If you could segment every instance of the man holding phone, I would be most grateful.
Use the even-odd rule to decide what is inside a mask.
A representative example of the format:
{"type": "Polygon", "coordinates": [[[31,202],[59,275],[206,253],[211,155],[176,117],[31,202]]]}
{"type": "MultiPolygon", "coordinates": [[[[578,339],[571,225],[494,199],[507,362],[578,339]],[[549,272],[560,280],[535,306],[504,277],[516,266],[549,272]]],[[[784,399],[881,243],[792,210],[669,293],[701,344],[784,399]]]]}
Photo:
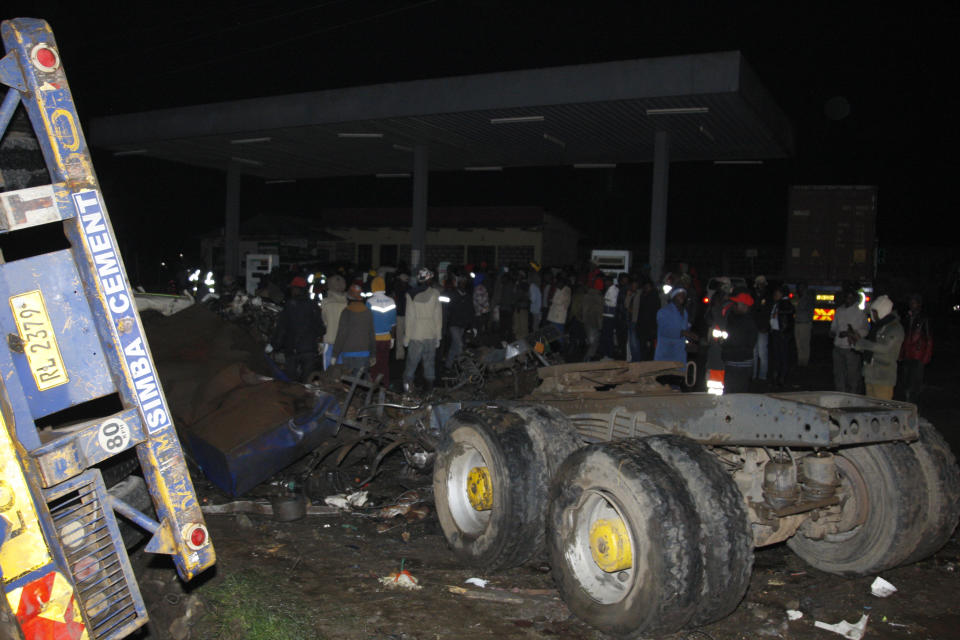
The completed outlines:
{"type": "Polygon", "coordinates": [[[858,306],[858,296],[854,289],[846,287],[843,292],[843,303],[836,311],[831,324],[830,334],[834,337],[833,360],[833,368],[835,391],[861,394],[861,371],[862,359],[861,354],[853,349],[853,345],[860,338],[866,337],[869,331],[866,315],[858,306]]]}

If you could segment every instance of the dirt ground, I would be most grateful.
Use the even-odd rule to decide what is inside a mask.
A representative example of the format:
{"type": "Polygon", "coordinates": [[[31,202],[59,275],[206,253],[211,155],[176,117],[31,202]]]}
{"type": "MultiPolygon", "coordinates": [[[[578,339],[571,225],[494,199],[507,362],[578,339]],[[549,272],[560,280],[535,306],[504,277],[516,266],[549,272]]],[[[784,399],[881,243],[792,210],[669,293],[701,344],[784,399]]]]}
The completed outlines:
{"type": "MultiPolygon", "coordinates": [[[[211,515],[206,518],[219,559],[214,570],[184,587],[166,559],[138,554],[133,558],[152,622],[138,637],[156,639],[278,639],[282,638],[415,639],[482,637],[513,638],[602,638],[601,634],[575,619],[555,593],[547,565],[541,562],[487,577],[463,566],[449,550],[432,512],[424,520],[408,523],[402,517],[386,525],[361,513],[309,517],[285,524],[261,515],[211,515]],[[403,568],[420,581],[421,590],[388,589],[379,580],[403,568]],[[465,583],[472,576],[491,580],[485,589],[465,583]]],[[[869,616],[865,638],[960,638],[960,545],[955,534],[947,546],[930,559],[882,573],[899,591],[886,599],[869,593],[874,576],[847,578],[826,574],[809,567],[782,544],[757,551],[750,591],[734,613],[713,625],[664,637],[677,640],[780,638],[809,639],[842,637],[814,626],[814,621],[856,623],[864,614],[869,616]],[[802,619],[788,621],[787,609],[800,610],[802,619]]],[[[937,357],[929,369],[921,409],[958,451],[957,404],[960,375],[951,366],[960,346],[945,330],[938,333],[937,357]]],[[[370,488],[374,504],[389,504],[407,488],[429,495],[430,475],[401,477],[402,459],[397,456],[370,488]]],[[[830,387],[829,343],[817,341],[814,364],[794,376],[796,388],[825,389],[830,387]]],[[[198,493],[208,501],[221,502],[226,499],[202,478],[197,478],[198,493]]]]}

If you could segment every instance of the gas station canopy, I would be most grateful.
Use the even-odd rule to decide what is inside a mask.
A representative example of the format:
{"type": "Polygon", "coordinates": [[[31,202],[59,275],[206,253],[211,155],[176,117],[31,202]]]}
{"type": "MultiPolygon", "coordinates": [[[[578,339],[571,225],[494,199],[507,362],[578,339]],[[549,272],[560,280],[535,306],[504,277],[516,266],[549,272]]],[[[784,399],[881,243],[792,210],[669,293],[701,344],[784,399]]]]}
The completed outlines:
{"type": "Polygon", "coordinates": [[[603,167],[615,163],[653,163],[655,132],[669,135],[669,161],[747,161],[791,156],[794,136],[788,121],[739,52],[721,52],[402,82],[257,98],[95,118],[91,123],[91,144],[119,155],[140,155],[214,169],[240,168],[243,173],[273,180],[359,175],[401,175],[413,172],[415,147],[429,149],[429,171],[478,171],[527,166],[603,167]]]}

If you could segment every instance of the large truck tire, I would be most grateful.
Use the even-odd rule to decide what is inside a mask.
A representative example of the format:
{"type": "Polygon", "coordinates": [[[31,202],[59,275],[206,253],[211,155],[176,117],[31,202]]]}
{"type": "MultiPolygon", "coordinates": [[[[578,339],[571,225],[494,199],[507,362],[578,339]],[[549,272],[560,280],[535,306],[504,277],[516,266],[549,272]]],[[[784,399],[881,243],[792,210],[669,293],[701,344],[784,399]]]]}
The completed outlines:
{"type": "Polygon", "coordinates": [[[678,472],[668,464],[641,438],[591,445],[576,451],[562,464],[551,485],[547,525],[547,542],[553,576],[561,596],[576,616],[605,633],[622,638],[672,633],[688,625],[697,613],[697,603],[702,590],[703,563],[699,547],[699,521],[695,507],[678,472]]]}
{"type": "Polygon", "coordinates": [[[921,466],[908,444],[899,442],[845,448],[836,453],[837,467],[841,482],[841,493],[844,499],[842,518],[853,526],[841,528],[841,532],[826,535],[820,540],[805,536],[802,529],[787,541],[790,548],[809,564],[825,572],[843,575],[860,575],[876,573],[904,564],[917,548],[923,528],[922,518],[927,500],[926,484],[921,466]]]}
{"type": "Polygon", "coordinates": [[[539,524],[535,532],[530,559],[545,555],[546,548],[545,541],[546,532],[545,523],[550,483],[564,460],[584,444],[574,426],[562,412],[555,408],[542,405],[519,405],[509,408],[512,412],[521,416],[524,421],[524,428],[531,441],[536,462],[533,470],[539,475],[535,480],[536,486],[543,487],[544,491],[536,496],[537,517],[539,524]]]}
{"type": "Polygon", "coordinates": [[[910,444],[910,448],[920,465],[926,485],[925,498],[921,520],[923,524],[920,539],[914,551],[906,560],[907,564],[918,561],[935,553],[948,541],[956,528],[960,517],[960,471],[955,457],[948,444],[934,426],[925,420],[920,420],[919,440],[910,444]]]}
{"type": "Polygon", "coordinates": [[[702,559],[704,573],[697,610],[690,622],[692,626],[704,625],[722,618],[732,612],[743,598],[749,585],[753,562],[753,537],[744,499],[732,477],[705,447],[677,434],[648,437],[645,441],[665,462],[679,473],[694,504],[699,520],[698,546],[702,559]]]}
{"type": "Polygon", "coordinates": [[[438,520],[450,546],[461,560],[488,573],[520,565],[535,555],[542,544],[543,515],[549,478],[543,459],[536,455],[534,444],[520,415],[501,408],[462,409],[451,420],[446,435],[438,448],[434,469],[434,491],[438,520]]]}

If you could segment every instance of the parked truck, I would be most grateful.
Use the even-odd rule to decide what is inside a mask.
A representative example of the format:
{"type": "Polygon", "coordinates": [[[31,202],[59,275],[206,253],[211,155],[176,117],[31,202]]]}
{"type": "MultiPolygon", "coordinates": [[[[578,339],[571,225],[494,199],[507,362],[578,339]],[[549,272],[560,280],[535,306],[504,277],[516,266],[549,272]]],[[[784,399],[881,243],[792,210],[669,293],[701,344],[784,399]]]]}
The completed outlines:
{"type": "Polygon", "coordinates": [[[45,161],[49,184],[0,192],[0,235],[14,251],[0,255],[0,326],[0,515],[0,637],[33,640],[55,638],[119,640],[146,624],[149,617],[126,551],[122,529],[126,520],[150,533],[145,552],[170,555],[180,577],[187,581],[215,563],[214,552],[137,310],[52,31],[43,20],[20,18],[1,23],[5,55],[0,62],[0,82],[7,87],[0,109],[0,138],[20,105],[25,108],[45,161]],[[39,243],[31,233],[42,226],[49,231],[50,244],[39,243]],[[143,506],[133,497],[142,493],[143,506]]]}
{"type": "Polygon", "coordinates": [[[434,487],[438,519],[452,549],[466,563],[491,572],[547,556],[557,588],[572,612],[589,624],[616,637],[650,637],[712,622],[734,611],[749,585],[754,548],[784,542],[809,564],[827,573],[867,576],[932,555],[949,539],[960,517],[960,471],[948,445],[932,425],[918,417],[916,405],[835,392],[718,395],[675,392],[654,382],[656,377],[670,372],[671,364],[610,362],[560,365],[541,370],[542,385],[521,403],[439,405],[432,412],[442,434],[434,470],[434,487]]]}
{"type": "Polygon", "coordinates": [[[861,304],[865,308],[873,291],[872,286],[875,276],[877,190],[876,186],[846,185],[795,185],[790,187],[784,276],[788,282],[806,281],[816,300],[813,321],[827,323],[833,319],[836,306],[840,301],[840,294],[845,284],[855,285],[860,292],[861,304]]]}

